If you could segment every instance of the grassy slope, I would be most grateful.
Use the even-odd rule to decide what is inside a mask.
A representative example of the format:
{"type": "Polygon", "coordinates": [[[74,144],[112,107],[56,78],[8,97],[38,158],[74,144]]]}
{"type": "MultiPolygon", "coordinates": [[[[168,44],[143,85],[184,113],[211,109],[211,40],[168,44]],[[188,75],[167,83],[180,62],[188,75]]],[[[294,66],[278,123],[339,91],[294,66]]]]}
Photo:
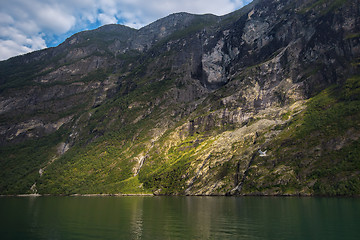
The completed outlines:
{"type": "MultiPolygon", "coordinates": [[[[138,179],[133,177],[134,158],[144,151],[146,142],[149,141],[149,132],[159,120],[161,110],[158,106],[150,105],[148,99],[153,99],[160,96],[175,83],[171,78],[166,78],[159,82],[147,78],[148,84],[139,85],[129,92],[126,90],[129,86],[124,84],[115,98],[110,100],[98,107],[89,111],[91,118],[84,117],[80,124],[84,126],[80,133],[81,137],[78,141],[76,146],[47,169],[45,176],[39,180],[38,187],[41,192],[56,194],[87,193],[147,193],[144,189],[139,186],[138,179]],[[149,109],[152,113],[152,118],[147,117],[149,109]],[[136,103],[133,107],[129,107],[132,103],[136,103]],[[137,121],[139,115],[143,117],[137,121]],[[123,92],[128,92],[122,96],[123,92]]],[[[128,75],[124,82],[131,81],[132,79],[144,80],[137,75],[142,75],[144,71],[140,68],[134,75],[128,75]]]]}
{"type": "Polygon", "coordinates": [[[292,194],[303,191],[317,195],[360,195],[360,189],[360,111],[360,76],[347,79],[344,85],[330,87],[308,101],[306,111],[299,114],[290,122],[281,127],[284,131],[266,146],[272,154],[267,160],[257,158],[254,164],[259,168],[270,170],[266,175],[262,183],[258,178],[263,177],[256,168],[251,169],[245,185],[245,193],[260,192],[266,192],[266,190],[277,188],[281,194],[292,194]],[[284,181],[284,174],[279,174],[279,169],[292,169],[293,178],[284,181]]]}
{"type": "MultiPolygon", "coordinates": [[[[301,112],[283,126],[276,126],[283,131],[276,137],[265,144],[271,154],[268,159],[256,157],[244,182],[243,194],[267,192],[281,194],[296,194],[306,189],[311,193],[318,195],[358,195],[360,191],[360,168],[359,153],[360,117],[359,113],[360,103],[360,77],[355,77],[347,80],[344,85],[330,87],[308,101],[306,111],[301,112]],[[268,169],[262,172],[258,169],[268,169]],[[289,174],[293,176],[286,180],[289,174]]],[[[116,133],[99,139],[85,148],[74,148],[60,160],[50,167],[45,176],[39,183],[39,187],[43,193],[65,194],[80,193],[147,193],[162,188],[162,194],[184,194],[185,188],[196,171],[196,167],[202,164],[205,155],[210,151],[215,138],[202,133],[180,139],[173,139],[173,133],[179,131],[174,128],[163,135],[156,143],[155,147],[149,150],[148,157],[138,176],[133,177],[132,167],[136,164],[132,159],[141,153],[145,153],[149,147],[147,143],[149,139],[147,130],[155,123],[150,119],[143,119],[133,126],[133,133],[140,133],[136,142],[131,141],[132,133],[131,129],[121,129],[116,133]]],[[[232,188],[236,165],[235,156],[238,152],[243,155],[251,141],[240,146],[234,145],[233,157],[214,166],[209,172],[208,182],[226,179],[228,186],[223,190],[222,195],[232,188]]],[[[210,161],[223,157],[220,152],[218,156],[212,156],[210,161]]]]}
{"type": "MultiPolygon", "coordinates": [[[[197,174],[199,166],[205,163],[205,158],[212,149],[212,144],[218,135],[225,130],[233,131],[233,126],[228,129],[213,129],[209,132],[202,132],[182,138],[172,139],[179,133],[177,128],[181,123],[171,128],[157,140],[154,147],[150,149],[151,130],[161,119],[163,114],[167,115],[172,108],[161,109],[161,102],[156,106],[149,106],[148,99],[154,97],[160,99],[165,92],[176,85],[174,79],[166,78],[162,81],[146,80],[149,84],[141,85],[125,95],[121,95],[90,111],[91,118],[84,117],[80,122],[83,126],[81,139],[74,147],[47,169],[43,177],[39,178],[38,172],[54,155],[58,144],[67,140],[63,137],[69,134],[66,129],[44,138],[40,142],[32,141],[11,147],[2,147],[1,152],[1,168],[5,169],[1,175],[1,193],[8,194],[30,192],[31,185],[36,181],[38,189],[41,193],[61,194],[84,193],[147,193],[162,189],[162,194],[184,194],[190,180],[197,174]],[[137,164],[133,159],[147,152],[148,156],[145,164],[138,175],[134,177],[133,167],[137,164]],[[143,115],[142,120],[136,121],[138,115],[143,115]],[[139,103],[130,109],[132,103],[139,103]],[[151,108],[151,114],[147,113],[151,108]]],[[[261,134],[255,147],[251,141],[245,141],[241,144],[233,144],[231,153],[225,152],[209,156],[209,161],[219,161],[207,171],[208,176],[196,179],[194,183],[204,184],[222,181],[227,185],[218,193],[224,194],[233,188],[237,159],[251,156],[253,148],[265,144],[271,155],[266,159],[256,157],[244,179],[243,194],[261,193],[296,194],[304,190],[310,193],[320,195],[360,195],[360,183],[359,139],[360,131],[360,76],[355,76],[342,85],[330,87],[308,101],[306,110],[294,116],[290,121],[275,127],[282,132],[270,141],[264,142],[261,134]]],[[[199,107],[199,117],[208,114],[199,107]]],[[[135,74],[127,77],[131,79],[143,79],[135,74]]],[[[180,122],[185,123],[190,119],[185,118],[180,122]]],[[[292,114],[284,114],[284,119],[292,114]]],[[[140,68],[139,75],[143,72],[140,68]]]]}
{"type": "Polygon", "coordinates": [[[318,179],[313,188],[315,194],[338,195],[355,195],[360,193],[360,131],[360,77],[356,76],[347,80],[344,86],[330,88],[320,94],[310,102],[308,114],[305,116],[303,128],[299,132],[297,136],[299,138],[309,136],[308,140],[305,145],[309,147],[313,144],[320,143],[325,145],[323,153],[315,163],[312,170],[308,175],[309,178],[318,179]],[[347,143],[341,146],[344,141],[347,143]],[[332,144],[333,140],[336,144],[332,144]]]}
{"type": "Polygon", "coordinates": [[[1,170],[0,175],[0,194],[30,193],[30,188],[39,178],[39,169],[45,165],[55,155],[58,144],[64,141],[66,134],[64,129],[61,129],[55,133],[38,140],[32,140],[13,146],[0,148],[1,157],[0,160],[0,166],[1,170]]]}

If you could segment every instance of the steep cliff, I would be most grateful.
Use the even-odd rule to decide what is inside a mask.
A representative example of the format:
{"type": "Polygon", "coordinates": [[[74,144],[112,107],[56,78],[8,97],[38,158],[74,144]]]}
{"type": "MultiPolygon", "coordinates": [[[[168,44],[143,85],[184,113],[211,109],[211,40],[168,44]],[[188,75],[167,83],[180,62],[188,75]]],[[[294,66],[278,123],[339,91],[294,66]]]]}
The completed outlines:
{"type": "Polygon", "coordinates": [[[0,136],[1,154],[0,193],[5,194],[32,192],[59,194],[86,193],[140,193],[201,195],[360,195],[360,114],[360,74],[359,70],[360,54],[360,2],[341,0],[257,0],[236,12],[220,17],[212,15],[173,14],[138,30],[119,25],[107,25],[95,30],[75,34],[58,47],[39,51],[0,62],[0,136]],[[260,155],[259,150],[267,152],[260,155]]]}

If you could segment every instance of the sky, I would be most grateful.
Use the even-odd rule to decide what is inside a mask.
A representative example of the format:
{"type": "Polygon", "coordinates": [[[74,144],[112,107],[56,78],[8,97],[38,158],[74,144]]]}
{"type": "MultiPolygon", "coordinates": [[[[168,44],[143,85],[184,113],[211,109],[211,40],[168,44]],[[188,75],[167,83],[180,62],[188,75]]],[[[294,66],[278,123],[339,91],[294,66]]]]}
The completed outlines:
{"type": "Polygon", "coordinates": [[[138,29],[172,13],[185,12],[196,14],[200,14],[211,13],[220,16],[237,10],[253,0],[0,0],[0,60],[5,60],[11,57],[46,48],[56,46],[75,33],[85,30],[94,29],[102,25],[116,23],[121,24],[138,29]]]}

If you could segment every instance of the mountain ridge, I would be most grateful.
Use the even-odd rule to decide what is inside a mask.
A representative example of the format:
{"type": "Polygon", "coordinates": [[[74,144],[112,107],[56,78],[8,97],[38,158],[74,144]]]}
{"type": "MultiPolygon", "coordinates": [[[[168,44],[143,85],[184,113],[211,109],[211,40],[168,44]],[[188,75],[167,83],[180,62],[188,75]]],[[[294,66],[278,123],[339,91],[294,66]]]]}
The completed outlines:
{"type": "Polygon", "coordinates": [[[1,174],[0,193],[5,194],[19,193],[84,194],[149,193],[171,195],[359,195],[360,187],[358,154],[359,150],[359,100],[357,96],[359,85],[359,1],[312,1],[258,0],[233,13],[220,17],[209,15],[173,14],[138,30],[116,25],[105,26],[98,29],[76,34],[55,48],[0,62],[0,102],[1,166],[4,170],[1,174]],[[258,149],[267,151],[267,156],[259,156],[258,149]]]}

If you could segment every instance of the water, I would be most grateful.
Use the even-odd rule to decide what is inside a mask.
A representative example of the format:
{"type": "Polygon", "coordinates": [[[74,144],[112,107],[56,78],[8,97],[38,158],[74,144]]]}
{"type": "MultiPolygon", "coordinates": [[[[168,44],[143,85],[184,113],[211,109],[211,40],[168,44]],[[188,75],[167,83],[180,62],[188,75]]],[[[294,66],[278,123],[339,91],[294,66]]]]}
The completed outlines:
{"type": "Polygon", "coordinates": [[[305,239],[360,239],[360,199],[322,198],[291,198],[269,197],[106,197],[6,197],[0,199],[0,239],[149,239],[153,240],[162,239],[305,239]]]}

